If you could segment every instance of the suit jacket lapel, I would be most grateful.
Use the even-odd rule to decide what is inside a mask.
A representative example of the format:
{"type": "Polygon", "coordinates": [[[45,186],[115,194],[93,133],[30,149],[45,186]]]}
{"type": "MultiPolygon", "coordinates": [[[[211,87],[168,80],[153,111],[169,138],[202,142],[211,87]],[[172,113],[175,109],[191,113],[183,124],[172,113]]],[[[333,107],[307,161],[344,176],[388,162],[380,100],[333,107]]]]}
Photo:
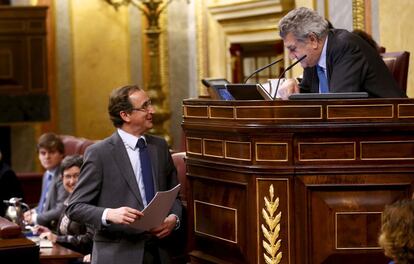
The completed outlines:
{"type": "Polygon", "coordinates": [[[121,176],[126,180],[127,184],[136,198],[139,202],[140,206],[144,207],[143,206],[141,195],[139,190],[137,180],[134,173],[129,157],[125,148],[125,146],[117,132],[115,132],[111,137],[111,141],[113,148],[114,158],[116,163],[118,167],[121,172],[121,176]]]}

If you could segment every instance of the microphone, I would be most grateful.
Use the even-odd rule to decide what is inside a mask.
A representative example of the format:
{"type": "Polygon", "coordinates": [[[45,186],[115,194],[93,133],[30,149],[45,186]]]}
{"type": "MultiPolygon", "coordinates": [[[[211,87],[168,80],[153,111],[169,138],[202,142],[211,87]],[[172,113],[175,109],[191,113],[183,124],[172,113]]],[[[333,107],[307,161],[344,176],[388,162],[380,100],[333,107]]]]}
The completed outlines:
{"type": "Polygon", "coordinates": [[[258,69],[255,71],[245,79],[244,84],[246,84],[249,79],[256,74],[261,71],[272,66],[277,63],[283,60],[283,58],[280,59],[275,61],[263,67],[258,69]]]}
{"type": "Polygon", "coordinates": [[[277,84],[276,88],[275,97],[275,99],[278,91],[278,90],[280,82],[280,80],[283,76],[284,78],[285,73],[295,66],[297,64],[307,57],[307,55],[303,55],[302,57],[297,60],[297,61],[290,65],[279,75],[277,84]]]}

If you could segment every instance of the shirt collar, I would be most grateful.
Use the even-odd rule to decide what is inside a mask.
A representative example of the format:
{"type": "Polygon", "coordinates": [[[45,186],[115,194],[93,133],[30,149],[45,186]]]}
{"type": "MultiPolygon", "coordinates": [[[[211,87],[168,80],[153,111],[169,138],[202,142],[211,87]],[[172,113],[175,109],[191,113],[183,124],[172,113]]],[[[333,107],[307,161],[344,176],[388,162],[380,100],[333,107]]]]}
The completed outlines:
{"type": "Polygon", "coordinates": [[[324,69],[326,72],[326,53],[328,40],[328,36],[327,34],[324,44],[321,54],[321,55],[318,62],[318,65],[324,69]]]}
{"type": "Polygon", "coordinates": [[[54,168],[46,171],[48,175],[49,174],[53,176],[57,175],[58,174],[59,166],[58,166],[54,168]]]}
{"type": "Polygon", "coordinates": [[[118,127],[117,131],[122,140],[126,146],[133,150],[137,149],[136,148],[136,145],[138,141],[139,138],[143,138],[146,143],[146,140],[144,136],[137,137],[119,128],[118,127]]]}

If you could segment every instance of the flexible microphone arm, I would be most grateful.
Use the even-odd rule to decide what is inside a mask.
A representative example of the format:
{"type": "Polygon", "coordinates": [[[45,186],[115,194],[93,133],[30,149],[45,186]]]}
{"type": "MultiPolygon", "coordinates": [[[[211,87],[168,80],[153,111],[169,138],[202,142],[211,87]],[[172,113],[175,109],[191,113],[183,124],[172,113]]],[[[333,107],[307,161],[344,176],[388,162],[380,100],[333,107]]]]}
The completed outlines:
{"type": "Polygon", "coordinates": [[[255,71],[249,76],[245,79],[244,84],[246,84],[249,79],[256,74],[261,71],[267,68],[272,66],[277,63],[283,60],[283,58],[280,59],[275,61],[263,67],[258,69],[255,71]]]}
{"type": "Polygon", "coordinates": [[[294,63],[289,66],[279,75],[277,84],[276,88],[275,97],[276,98],[280,82],[280,80],[283,76],[284,78],[285,73],[295,66],[297,64],[307,57],[307,55],[305,55],[300,58],[294,63]]]}

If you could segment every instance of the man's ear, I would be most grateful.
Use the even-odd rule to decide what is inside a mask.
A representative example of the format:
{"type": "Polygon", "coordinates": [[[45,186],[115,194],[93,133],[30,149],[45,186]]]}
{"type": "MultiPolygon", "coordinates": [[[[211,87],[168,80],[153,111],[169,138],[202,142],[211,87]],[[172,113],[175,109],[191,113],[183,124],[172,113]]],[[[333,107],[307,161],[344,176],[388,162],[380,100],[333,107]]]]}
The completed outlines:
{"type": "Polygon", "coordinates": [[[310,43],[312,47],[313,48],[317,48],[319,45],[319,40],[315,34],[314,33],[310,33],[308,36],[310,43]]]}
{"type": "Polygon", "coordinates": [[[130,121],[130,117],[128,113],[124,111],[120,111],[119,116],[120,114],[120,116],[125,122],[129,122],[130,121]]]}

